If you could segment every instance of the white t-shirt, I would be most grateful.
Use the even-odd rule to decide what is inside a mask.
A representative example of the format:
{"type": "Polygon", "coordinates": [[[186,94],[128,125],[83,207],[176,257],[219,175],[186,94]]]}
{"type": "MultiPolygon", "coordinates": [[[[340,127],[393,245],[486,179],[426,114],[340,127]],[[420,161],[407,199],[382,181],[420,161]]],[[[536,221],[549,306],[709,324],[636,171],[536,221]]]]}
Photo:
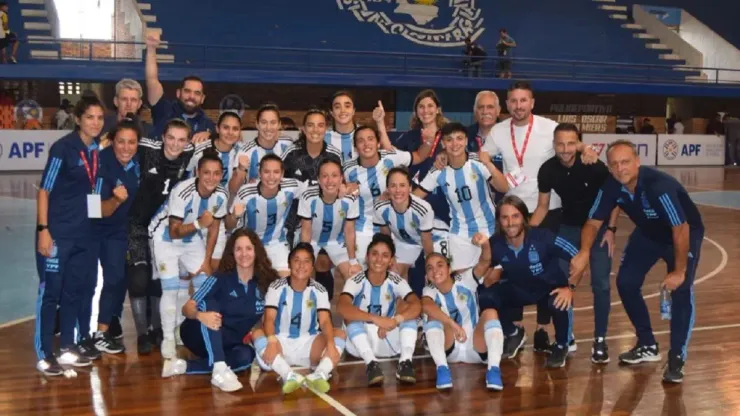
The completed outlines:
{"type": "Polygon", "coordinates": [[[681,135],[679,134],[684,134],[684,130],[685,130],[683,123],[679,122],[676,122],[674,125],[674,134],[681,135]]]}
{"type": "MultiPolygon", "coordinates": [[[[519,196],[526,204],[531,214],[536,210],[539,192],[537,178],[540,167],[549,159],[555,155],[553,144],[554,130],[558,123],[549,119],[535,115],[532,129],[526,150],[523,146],[529,125],[520,126],[514,126],[515,141],[517,149],[520,155],[524,152],[522,172],[527,177],[526,181],[510,191],[506,194],[519,196]]],[[[491,130],[482,148],[492,157],[500,153],[503,159],[503,173],[506,174],[519,169],[519,164],[512,145],[511,134],[511,127],[512,118],[496,124],[491,130]]],[[[560,197],[553,191],[550,200],[550,210],[559,208],[562,206],[560,197]]]]}

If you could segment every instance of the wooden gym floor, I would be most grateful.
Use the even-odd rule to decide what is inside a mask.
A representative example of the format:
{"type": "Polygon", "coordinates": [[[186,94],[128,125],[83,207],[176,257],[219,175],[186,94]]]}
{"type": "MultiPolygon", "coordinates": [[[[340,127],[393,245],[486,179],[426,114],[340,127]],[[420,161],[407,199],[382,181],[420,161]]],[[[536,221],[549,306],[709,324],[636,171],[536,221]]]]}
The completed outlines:
{"type": "MultiPolygon", "coordinates": [[[[246,388],[236,393],[223,393],[210,385],[210,376],[182,376],[166,380],[160,379],[161,359],[157,352],[143,359],[136,355],[135,336],[129,310],[124,313],[125,343],[129,352],[119,356],[105,356],[87,371],[81,371],[76,379],[46,378],[34,369],[33,320],[22,320],[0,328],[0,411],[1,415],[101,415],[278,414],[411,415],[415,414],[544,415],[740,415],[740,304],[736,297],[740,247],[740,191],[740,169],[704,168],[670,169],[701,204],[700,209],[707,229],[695,287],[696,323],[689,347],[689,356],[683,385],[662,385],[661,380],[664,362],[630,367],[619,367],[615,357],[635,343],[633,331],[612,283],[612,307],[608,341],[612,362],[603,366],[592,365],[589,358],[593,327],[592,297],[586,281],[576,296],[575,332],[579,348],[562,370],[545,370],[543,357],[532,354],[531,345],[515,360],[502,362],[504,392],[488,392],[484,387],[484,366],[451,364],[455,386],[451,392],[441,393],[434,388],[435,366],[422,350],[418,350],[415,365],[418,381],[415,386],[398,386],[394,379],[395,361],[383,362],[387,382],[380,388],[367,388],[363,364],[356,361],[343,361],[331,382],[332,390],[326,395],[317,395],[309,391],[300,391],[289,397],[282,397],[274,375],[268,372],[251,381],[249,371],[239,375],[246,388]]],[[[665,273],[665,266],[659,262],[648,276],[644,288],[655,333],[663,353],[668,352],[668,321],[661,321],[658,311],[658,286],[665,273]]],[[[623,217],[619,225],[615,270],[632,224],[623,217]]],[[[36,288],[37,276],[16,274],[2,279],[14,279],[36,288]]],[[[19,196],[0,183],[0,194],[17,198],[34,198],[26,192],[19,196]]],[[[530,342],[534,327],[533,311],[529,310],[525,319],[530,342]]]]}

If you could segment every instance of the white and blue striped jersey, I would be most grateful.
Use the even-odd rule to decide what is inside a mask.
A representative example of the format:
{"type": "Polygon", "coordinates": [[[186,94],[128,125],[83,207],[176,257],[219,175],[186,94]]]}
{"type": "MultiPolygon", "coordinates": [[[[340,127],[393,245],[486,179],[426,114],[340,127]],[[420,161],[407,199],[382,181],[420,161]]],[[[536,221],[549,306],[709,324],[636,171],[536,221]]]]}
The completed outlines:
{"type": "Polygon", "coordinates": [[[373,226],[373,216],[374,204],[376,200],[386,189],[386,180],[388,173],[392,168],[401,166],[406,167],[410,165],[412,160],[411,153],[399,150],[393,151],[380,150],[380,160],[376,165],[368,168],[364,167],[360,164],[359,158],[353,159],[343,165],[345,181],[348,183],[359,183],[359,205],[360,215],[356,224],[356,232],[371,235],[378,232],[378,228],[373,226]]]}
{"type": "Polygon", "coordinates": [[[393,317],[396,313],[396,303],[397,299],[405,299],[413,293],[407,281],[397,274],[393,272],[387,272],[386,278],[381,285],[375,286],[368,280],[365,270],[348,279],[345,283],[342,294],[346,294],[352,297],[353,305],[364,311],[375,315],[387,317],[393,317]]]}
{"type": "Polygon", "coordinates": [[[274,241],[287,242],[285,223],[292,204],[305,190],[305,186],[297,180],[282,178],[278,192],[273,198],[266,198],[261,194],[260,182],[242,185],[238,191],[230,209],[233,214],[235,204],[244,204],[246,208],[243,216],[239,222],[238,227],[247,228],[257,233],[264,245],[274,241]]]}
{"type": "Polygon", "coordinates": [[[432,284],[428,283],[423,290],[422,296],[432,299],[442,311],[459,325],[465,329],[468,334],[471,334],[478,322],[480,313],[477,296],[477,290],[479,282],[473,275],[472,269],[469,269],[462,273],[452,275],[453,283],[452,289],[448,293],[443,293],[432,284]]]}
{"type": "Polygon", "coordinates": [[[187,168],[188,173],[191,177],[195,176],[198,164],[204,153],[208,149],[213,149],[218,153],[223,165],[223,176],[221,182],[222,186],[226,187],[232,176],[234,171],[238,166],[238,154],[240,150],[240,144],[236,143],[229,152],[220,152],[215,146],[212,140],[208,140],[197,145],[187,168]]]}
{"type": "Polygon", "coordinates": [[[318,311],[330,312],[330,303],[326,289],[320,284],[311,279],[305,289],[301,292],[294,291],[290,284],[290,278],[280,278],[270,285],[265,298],[265,308],[271,308],[277,311],[275,322],[275,335],[286,335],[290,338],[298,338],[302,336],[318,334],[319,330],[318,311]]]}
{"type": "Polygon", "coordinates": [[[273,148],[269,149],[264,148],[258,143],[257,139],[249,142],[245,145],[242,145],[236,160],[238,164],[238,156],[244,154],[248,155],[249,159],[249,166],[246,179],[247,182],[255,179],[259,179],[259,163],[266,154],[275,154],[281,158],[285,152],[293,143],[290,139],[281,137],[277,141],[273,148]]]}
{"type": "Polygon", "coordinates": [[[184,224],[192,224],[206,212],[210,211],[214,218],[220,220],[224,218],[227,213],[227,205],[229,197],[228,192],[225,188],[219,185],[213,193],[207,198],[202,198],[197,190],[198,178],[191,178],[180,182],[172,189],[168,200],[159,210],[152,219],[149,226],[149,237],[160,241],[189,243],[199,240],[205,241],[208,230],[204,228],[184,238],[174,240],[170,237],[169,218],[180,219],[184,224]]]}
{"type": "Polygon", "coordinates": [[[410,202],[408,207],[405,211],[401,213],[397,211],[389,200],[379,201],[375,203],[374,210],[374,225],[379,227],[388,226],[395,238],[405,243],[413,245],[421,245],[421,234],[424,232],[432,232],[434,225],[434,213],[430,204],[424,200],[414,195],[410,195],[410,202]]]}
{"type": "Polygon", "coordinates": [[[438,187],[445,196],[450,207],[450,233],[465,238],[472,238],[478,231],[488,236],[493,235],[495,228],[495,207],[488,182],[491,176],[489,171],[478,159],[477,154],[469,153],[468,159],[462,167],[458,169],[448,166],[441,170],[433,168],[422,181],[420,185],[425,192],[431,193],[438,187]]]}
{"type": "Polygon", "coordinates": [[[355,128],[350,133],[340,133],[332,130],[326,131],[324,141],[326,143],[333,146],[341,151],[341,162],[345,163],[359,156],[354,145],[354,136],[355,128]]]}
{"type": "Polygon", "coordinates": [[[325,247],[329,242],[343,244],[345,241],[344,229],[345,221],[353,221],[357,220],[359,213],[358,203],[355,197],[348,195],[342,198],[338,198],[332,203],[326,203],[322,197],[322,193],[319,186],[312,186],[305,191],[300,199],[298,207],[298,215],[300,218],[312,221],[311,241],[321,247],[325,247]]]}

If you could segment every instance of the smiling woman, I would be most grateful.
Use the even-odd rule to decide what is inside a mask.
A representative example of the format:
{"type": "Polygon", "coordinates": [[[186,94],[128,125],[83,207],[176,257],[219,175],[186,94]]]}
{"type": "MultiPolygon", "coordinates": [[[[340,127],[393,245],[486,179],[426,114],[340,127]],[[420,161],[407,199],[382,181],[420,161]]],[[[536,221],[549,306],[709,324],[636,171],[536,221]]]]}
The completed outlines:
{"type": "Polygon", "coordinates": [[[113,22],[114,0],[54,0],[55,5],[59,19],[59,36],[64,39],[90,39],[111,40],[113,37],[113,22]]]}

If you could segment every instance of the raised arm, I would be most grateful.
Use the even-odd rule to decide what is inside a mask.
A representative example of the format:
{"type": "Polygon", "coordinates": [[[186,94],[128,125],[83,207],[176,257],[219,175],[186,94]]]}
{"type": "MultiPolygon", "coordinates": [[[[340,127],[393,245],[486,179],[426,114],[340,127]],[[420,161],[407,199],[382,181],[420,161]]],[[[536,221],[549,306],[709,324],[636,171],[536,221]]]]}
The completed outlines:
{"type": "Polygon", "coordinates": [[[147,89],[147,97],[150,105],[153,106],[157,104],[162,97],[164,92],[163,87],[158,77],[157,49],[161,43],[160,34],[155,31],[147,31],[146,44],[147,45],[145,63],[145,73],[147,89]]]}

